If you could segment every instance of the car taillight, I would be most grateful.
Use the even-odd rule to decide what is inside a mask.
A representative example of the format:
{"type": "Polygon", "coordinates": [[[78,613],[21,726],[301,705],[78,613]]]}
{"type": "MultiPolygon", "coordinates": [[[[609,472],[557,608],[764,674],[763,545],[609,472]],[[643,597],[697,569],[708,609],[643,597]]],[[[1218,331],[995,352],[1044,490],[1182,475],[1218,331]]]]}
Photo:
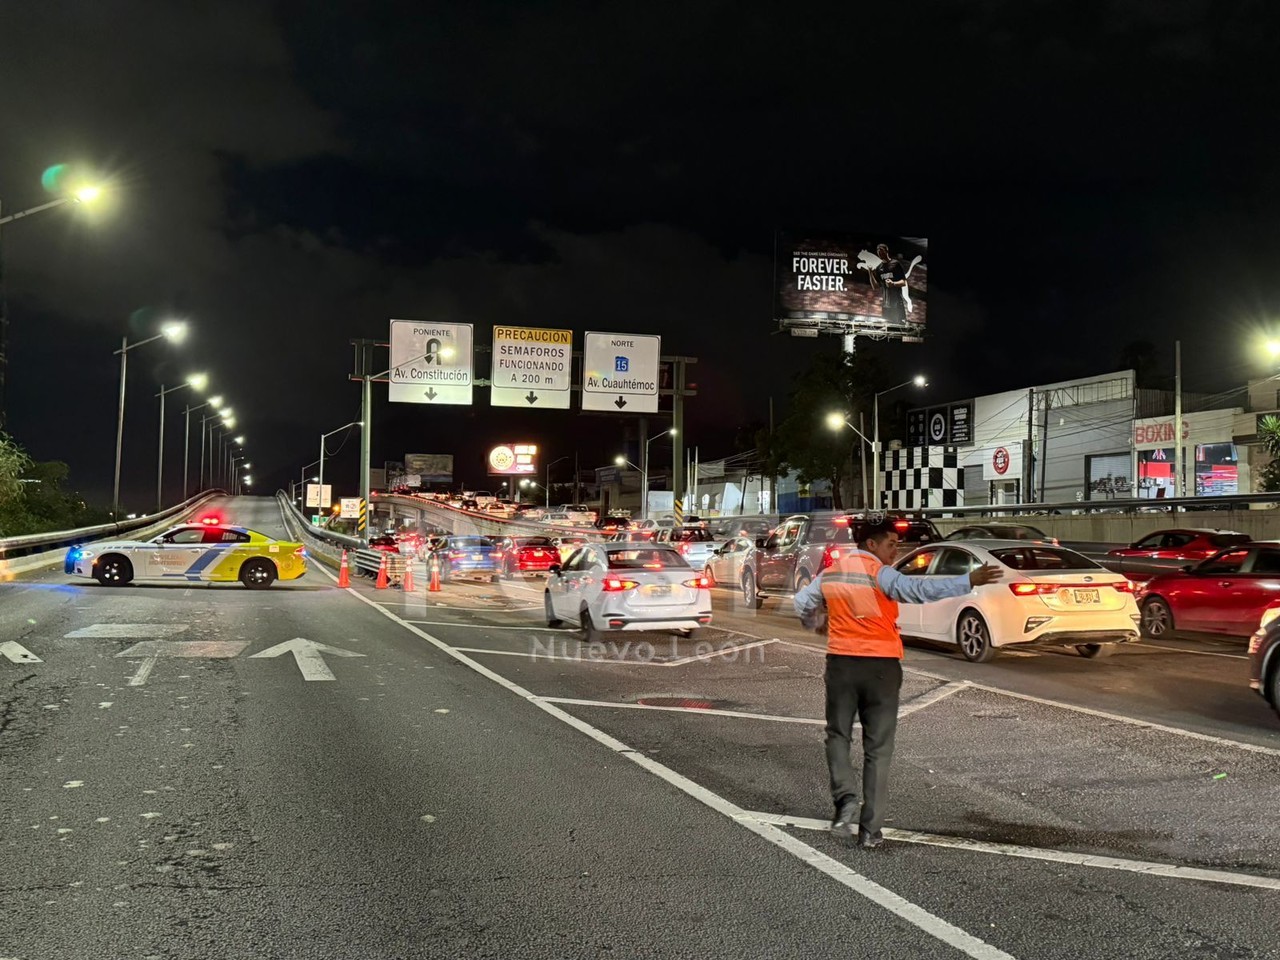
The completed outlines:
{"type": "Polygon", "coordinates": [[[840,552],[839,548],[831,547],[827,547],[823,555],[822,564],[823,568],[830,567],[834,562],[840,558],[840,552]]]}
{"type": "Polygon", "coordinates": [[[1056,593],[1060,589],[1060,585],[1043,583],[1025,582],[1017,582],[1009,584],[1010,590],[1017,596],[1043,595],[1056,593]]]}
{"type": "Polygon", "coordinates": [[[696,589],[709,589],[711,585],[709,580],[704,575],[699,577],[681,582],[683,586],[696,589]]]}
{"type": "Polygon", "coordinates": [[[460,559],[466,555],[464,551],[451,550],[447,552],[450,559],[460,559]]]}
{"type": "Polygon", "coordinates": [[[300,546],[295,549],[294,554],[300,558],[304,558],[307,556],[307,552],[305,546],[300,546]]]}
{"type": "Polygon", "coordinates": [[[1128,593],[1134,593],[1134,585],[1129,579],[1108,584],[1119,592],[1128,593]]]}
{"type": "Polygon", "coordinates": [[[679,552],[683,555],[688,553],[690,549],[690,544],[686,543],[681,543],[678,548],[679,552]]]}
{"type": "Polygon", "coordinates": [[[605,592],[620,592],[636,588],[639,584],[635,581],[611,577],[607,577],[602,582],[602,587],[605,592]]]}

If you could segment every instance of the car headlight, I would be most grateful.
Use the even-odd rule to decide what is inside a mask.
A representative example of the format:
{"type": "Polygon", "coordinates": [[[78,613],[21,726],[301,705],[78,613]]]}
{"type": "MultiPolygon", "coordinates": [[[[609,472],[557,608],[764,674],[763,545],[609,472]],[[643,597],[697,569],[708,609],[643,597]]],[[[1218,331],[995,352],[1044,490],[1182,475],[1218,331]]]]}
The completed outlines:
{"type": "Polygon", "coordinates": [[[1270,623],[1280,616],[1280,606],[1267,608],[1262,614],[1259,625],[1259,631],[1264,631],[1270,623]]]}

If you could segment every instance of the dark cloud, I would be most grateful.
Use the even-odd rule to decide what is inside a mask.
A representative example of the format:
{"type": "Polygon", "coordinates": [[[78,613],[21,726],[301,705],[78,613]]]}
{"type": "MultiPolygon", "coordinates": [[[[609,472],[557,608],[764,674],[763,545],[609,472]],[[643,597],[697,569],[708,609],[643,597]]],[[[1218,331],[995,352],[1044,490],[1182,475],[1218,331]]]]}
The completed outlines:
{"type": "MultiPolygon", "coordinates": [[[[99,213],[66,209],[5,230],[6,276],[13,322],[12,427],[41,456],[64,456],[89,486],[108,481],[114,425],[114,345],[171,311],[191,316],[196,334],[179,352],[156,343],[134,357],[127,447],[131,487],[147,489],[156,385],[203,366],[233,401],[267,474],[277,481],[314,446],[313,435],[352,418],[358,394],[347,378],[352,336],[383,337],[391,315],[474,321],[480,344],[494,322],[662,332],[667,350],[700,357],[689,436],[722,453],[740,422],[763,418],[816,345],[771,332],[771,244],[775,228],[852,229],[931,237],[930,343],[867,346],[884,365],[908,373],[927,368],[938,400],[1107,368],[1125,339],[1188,340],[1201,377],[1240,376],[1248,339],[1280,306],[1270,265],[1280,251],[1269,105],[1277,89],[1266,47],[1276,13],[1265,3],[995,1],[942,5],[813,4],[788,9],[714,2],[674,8],[569,5],[235,2],[202,7],[132,1],[11,4],[0,10],[0,77],[7,135],[0,147],[0,196],[8,207],[42,200],[38,174],[53,161],[80,162],[113,175],[113,202],[99,213]],[[77,386],[51,397],[50,382],[77,386]]],[[[490,413],[482,396],[472,411],[383,410],[374,458],[453,445],[472,463],[485,441],[514,428],[593,457],[613,443],[594,418],[490,413]]]]}

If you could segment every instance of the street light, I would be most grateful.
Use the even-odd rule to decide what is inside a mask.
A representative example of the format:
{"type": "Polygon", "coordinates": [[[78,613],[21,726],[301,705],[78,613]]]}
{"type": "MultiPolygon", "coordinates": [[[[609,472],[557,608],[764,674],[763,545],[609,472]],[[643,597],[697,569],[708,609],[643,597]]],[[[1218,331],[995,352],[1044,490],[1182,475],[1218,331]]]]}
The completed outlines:
{"type": "Polygon", "coordinates": [[[873,455],[873,484],[874,508],[879,511],[881,497],[880,450],[878,404],[879,397],[905,387],[914,385],[918,388],[927,387],[927,379],[922,375],[917,375],[911,379],[882,391],[877,392],[873,399],[873,431],[874,441],[872,445],[873,455]]]}
{"type": "MultiPolygon", "coordinates": [[[[855,427],[845,414],[840,412],[832,412],[827,414],[825,420],[827,427],[837,432],[847,426],[860,438],[863,443],[871,443],[862,431],[855,427]]],[[[865,475],[865,457],[862,461],[863,470],[862,483],[862,492],[864,505],[867,501],[867,479],[865,475]]]]}
{"type": "Polygon", "coordinates": [[[648,500],[649,456],[649,445],[656,439],[663,436],[677,436],[677,428],[673,426],[645,440],[643,455],[642,482],[642,502],[641,507],[642,519],[648,519],[648,500]]]}
{"type": "MultiPolygon", "coordinates": [[[[53,209],[69,203],[88,203],[100,196],[101,190],[97,186],[85,185],[79,189],[50,201],[7,216],[0,216],[0,226],[45,210],[53,209]]],[[[3,249],[0,245],[0,428],[4,427],[6,410],[4,404],[5,387],[7,376],[7,306],[3,281],[3,249]]],[[[56,184],[46,184],[52,188],[56,184]]],[[[4,212],[1,203],[0,213],[4,212]]]]}
{"type": "Polygon", "coordinates": [[[160,402],[159,409],[159,427],[157,479],[157,512],[163,511],[163,494],[162,487],[163,483],[165,408],[165,398],[167,394],[182,389],[190,388],[201,391],[208,385],[208,377],[203,372],[189,376],[185,382],[174,387],[166,388],[162,385],[157,396],[160,402]]]}
{"type": "MultiPolygon", "coordinates": [[[[326,454],[326,437],[339,433],[352,427],[361,427],[360,421],[353,421],[327,433],[322,433],[320,439],[319,477],[320,477],[319,483],[320,489],[319,500],[323,501],[323,496],[324,484],[323,480],[324,472],[324,461],[326,454]]],[[[330,505],[322,502],[317,504],[319,508],[325,508],[330,505]]]]}
{"type": "Polygon", "coordinates": [[[116,352],[120,357],[120,381],[117,434],[113,488],[113,517],[118,518],[120,506],[119,495],[126,388],[127,356],[129,351],[163,338],[175,342],[180,341],[186,334],[186,323],[171,321],[162,325],[160,333],[134,343],[129,343],[127,335],[122,338],[122,347],[116,352]]]}
{"type": "MultiPolygon", "coordinates": [[[[207,406],[219,407],[224,400],[220,395],[210,398],[202,403],[194,406],[189,405],[185,408],[184,445],[183,492],[184,502],[188,497],[189,444],[190,436],[190,414],[207,406]]],[[[204,423],[212,417],[206,416],[201,422],[202,435],[201,440],[201,480],[203,477],[204,435],[204,423]]]]}

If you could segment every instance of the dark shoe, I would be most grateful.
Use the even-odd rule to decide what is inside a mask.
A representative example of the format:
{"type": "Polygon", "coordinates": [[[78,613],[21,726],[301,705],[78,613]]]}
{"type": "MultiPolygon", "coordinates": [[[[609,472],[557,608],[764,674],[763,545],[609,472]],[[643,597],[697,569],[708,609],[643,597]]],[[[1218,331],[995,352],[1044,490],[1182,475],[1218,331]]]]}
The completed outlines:
{"type": "Polygon", "coordinates": [[[874,849],[880,847],[884,842],[884,838],[881,832],[869,833],[865,831],[859,830],[858,841],[858,846],[862,849],[874,849]]]}
{"type": "Polygon", "coordinates": [[[857,821],[859,813],[859,803],[853,799],[846,799],[839,804],[830,828],[831,834],[838,839],[852,842],[857,828],[857,821]]]}

